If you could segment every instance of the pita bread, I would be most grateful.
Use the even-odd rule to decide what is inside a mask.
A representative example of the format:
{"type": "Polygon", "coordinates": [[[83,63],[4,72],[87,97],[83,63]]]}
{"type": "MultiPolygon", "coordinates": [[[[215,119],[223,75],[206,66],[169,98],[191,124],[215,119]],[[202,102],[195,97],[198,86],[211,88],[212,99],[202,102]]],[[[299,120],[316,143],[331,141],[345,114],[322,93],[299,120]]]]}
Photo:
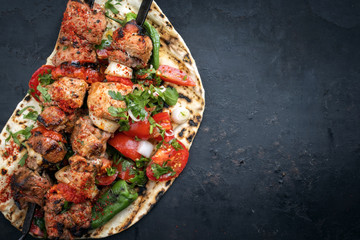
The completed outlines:
{"type": "MultiPolygon", "coordinates": [[[[193,140],[199,128],[202,119],[205,106],[205,92],[194,60],[189,50],[181,36],[177,33],[175,29],[156,3],[154,2],[148,15],[147,19],[158,31],[161,37],[160,64],[173,66],[187,72],[189,76],[195,80],[197,84],[195,87],[185,87],[167,83],[164,85],[170,85],[176,88],[179,93],[179,99],[177,104],[168,110],[179,107],[185,107],[190,111],[191,115],[190,119],[185,123],[174,127],[175,136],[190,149],[193,140]]],[[[26,214],[26,210],[19,210],[11,196],[10,191],[9,180],[12,173],[19,167],[18,162],[27,151],[14,144],[11,139],[7,144],[4,139],[8,138],[9,134],[6,130],[7,126],[13,132],[19,131],[34,123],[34,121],[25,119],[17,113],[26,106],[34,106],[36,111],[41,112],[41,108],[38,102],[29,95],[27,95],[18,105],[2,131],[0,138],[0,167],[1,171],[0,180],[0,210],[9,221],[20,230],[26,214]]],[[[174,180],[170,180],[166,182],[155,182],[149,181],[146,186],[146,190],[127,208],[121,212],[103,226],[97,229],[91,231],[83,237],[102,238],[118,233],[128,228],[134,224],[147,214],[154,205],[172,184],[174,180]]],[[[127,12],[132,12],[138,13],[138,9],[141,4],[141,0],[123,0],[120,5],[116,5],[120,13],[115,17],[123,18],[127,12]]],[[[108,19],[108,27],[116,28],[120,25],[108,19]]],[[[48,59],[46,64],[52,65],[52,60],[56,51],[55,49],[48,59]]],[[[96,2],[103,5],[107,1],[103,0],[97,0],[96,2]]]]}

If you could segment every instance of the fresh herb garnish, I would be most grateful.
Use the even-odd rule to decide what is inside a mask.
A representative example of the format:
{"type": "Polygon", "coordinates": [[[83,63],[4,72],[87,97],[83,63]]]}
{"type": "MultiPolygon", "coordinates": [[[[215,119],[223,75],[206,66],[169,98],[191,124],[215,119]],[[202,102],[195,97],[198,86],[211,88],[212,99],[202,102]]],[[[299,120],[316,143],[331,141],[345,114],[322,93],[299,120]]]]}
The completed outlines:
{"type": "Polygon", "coordinates": [[[177,151],[183,149],[183,148],[180,143],[176,140],[176,138],[172,139],[169,141],[169,145],[170,143],[174,149],[177,151]]]}
{"type": "Polygon", "coordinates": [[[21,144],[20,140],[18,138],[19,135],[24,135],[22,136],[26,139],[25,140],[29,139],[31,135],[31,131],[33,127],[33,125],[29,126],[24,129],[14,133],[11,132],[9,126],[7,126],[6,130],[8,131],[9,135],[9,137],[5,139],[5,142],[8,142],[12,137],[14,142],[15,143],[20,146],[21,144]]]}
{"type": "Polygon", "coordinates": [[[72,204],[72,203],[65,200],[65,201],[62,207],[62,211],[59,213],[64,213],[70,209],[72,204]]]}
{"type": "Polygon", "coordinates": [[[170,106],[172,106],[176,104],[178,99],[178,95],[179,97],[177,90],[174,88],[172,88],[168,87],[164,93],[164,101],[170,106]]]}
{"type": "Polygon", "coordinates": [[[110,91],[112,90],[108,91],[108,93],[112,99],[113,98],[114,100],[118,100],[121,101],[125,100],[125,96],[123,96],[120,92],[110,91]]]}
{"type": "Polygon", "coordinates": [[[48,85],[53,83],[55,81],[52,78],[51,70],[49,68],[47,75],[46,73],[40,74],[38,79],[41,85],[44,86],[48,85]]]}
{"type": "Polygon", "coordinates": [[[82,141],[78,139],[76,141],[80,143],[82,145],[84,145],[84,141],[82,141]]]}
{"type": "Polygon", "coordinates": [[[106,169],[108,177],[109,176],[113,176],[115,173],[116,175],[117,169],[113,167],[111,167],[106,169]]]}
{"type": "Polygon", "coordinates": [[[28,153],[26,152],[23,156],[18,163],[20,166],[24,166],[25,162],[28,157],[28,153]]]}
{"type": "Polygon", "coordinates": [[[113,14],[118,14],[119,12],[116,8],[112,3],[112,0],[108,0],[105,4],[105,9],[109,9],[113,14]]]}
{"type": "Polygon", "coordinates": [[[32,109],[36,108],[33,106],[28,106],[24,108],[18,112],[18,115],[20,115],[24,112],[29,108],[34,108],[32,109]]]}
{"type": "Polygon", "coordinates": [[[51,102],[52,99],[51,98],[50,94],[48,93],[48,89],[43,87],[40,84],[39,86],[38,84],[37,89],[41,94],[45,102],[51,102]]]}
{"type": "Polygon", "coordinates": [[[141,168],[146,166],[150,160],[151,159],[146,158],[142,156],[141,158],[135,161],[136,166],[137,168],[141,168]]]}
{"type": "Polygon", "coordinates": [[[174,176],[176,173],[170,166],[166,166],[169,160],[167,161],[166,161],[161,165],[160,165],[156,163],[151,164],[151,169],[153,173],[155,178],[158,179],[163,175],[170,173],[170,176],[174,176]]]}
{"type": "Polygon", "coordinates": [[[29,119],[35,121],[37,120],[38,116],[39,115],[37,111],[32,111],[30,112],[25,115],[24,116],[25,119],[29,119]]]}

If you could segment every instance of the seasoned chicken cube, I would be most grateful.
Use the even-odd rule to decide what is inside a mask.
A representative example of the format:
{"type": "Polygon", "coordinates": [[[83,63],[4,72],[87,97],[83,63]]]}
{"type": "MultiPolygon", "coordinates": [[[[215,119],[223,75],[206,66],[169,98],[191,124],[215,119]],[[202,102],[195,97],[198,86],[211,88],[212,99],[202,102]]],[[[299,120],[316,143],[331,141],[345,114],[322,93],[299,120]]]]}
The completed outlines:
{"type": "Polygon", "coordinates": [[[75,123],[82,113],[82,111],[81,110],[77,110],[73,113],[67,114],[62,111],[59,107],[53,106],[49,106],[51,107],[46,107],[38,117],[37,119],[38,123],[42,125],[49,130],[52,130],[58,132],[64,131],[65,132],[71,132],[75,124],[75,123]]]}
{"type": "MultiPolygon", "coordinates": [[[[86,4],[81,1],[76,1],[72,0],[68,2],[64,15],[61,28],[61,32],[72,42],[76,42],[78,36],[82,39],[86,39],[89,43],[96,44],[100,44],[107,24],[103,8],[95,2],[92,9],[86,4]]],[[[62,42],[65,40],[61,38],[62,42]]]]}
{"type": "Polygon", "coordinates": [[[109,59],[112,61],[118,62],[129,67],[138,68],[145,67],[151,56],[152,51],[153,47],[150,37],[146,35],[141,27],[136,24],[135,19],[125,24],[125,26],[120,28],[114,32],[113,37],[113,41],[111,45],[113,49],[121,51],[114,51],[109,53],[109,59]]]}
{"type": "Polygon", "coordinates": [[[78,155],[75,155],[69,158],[69,165],[59,170],[55,175],[56,179],[60,182],[67,184],[74,188],[77,192],[81,192],[87,199],[92,199],[97,195],[98,191],[95,185],[95,177],[102,165],[102,161],[98,159],[94,160],[88,160],[78,155]]]}
{"type": "Polygon", "coordinates": [[[58,44],[57,49],[57,51],[53,60],[53,65],[57,66],[61,65],[63,63],[76,61],[81,62],[97,63],[96,53],[93,47],[89,44],[80,46],[72,45],[68,45],[58,44]]]}
{"type": "Polygon", "coordinates": [[[40,176],[37,172],[34,172],[29,169],[25,167],[21,167],[12,175],[11,180],[11,188],[14,196],[14,200],[20,204],[21,208],[25,207],[27,202],[35,203],[39,205],[39,206],[43,206],[45,193],[50,189],[51,185],[50,181],[45,177],[40,176]]]}
{"type": "Polygon", "coordinates": [[[119,92],[123,95],[127,95],[132,91],[132,87],[121,83],[109,82],[105,83],[101,83],[97,82],[92,85],[89,91],[89,95],[87,100],[88,108],[92,115],[99,118],[103,118],[111,120],[117,120],[120,118],[113,116],[109,113],[109,107],[122,108],[126,108],[126,103],[123,101],[113,99],[109,94],[109,91],[119,92]]]}
{"type": "Polygon", "coordinates": [[[51,102],[46,102],[41,94],[41,99],[45,106],[53,105],[57,105],[59,107],[64,111],[70,113],[75,111],[75,109],[79,108],[83,105],[83,101],[85,96],[88,85],[84,80],[72,78],[64,77],[56,81],[52,84],[47,86],[48,92],[51,98],[51,102]]]}
{"type": "Polygon", "coordinates": [[[92,125],[91,119],[87,116],[79,118],[75,125],[74,129],[71,136],[71,144],[74,152],[84,157],[90,158],[93,156],[101,156],[105,153],[107,140],[110,138],[111,134],[100,130],[92,125]]]}
{"type": "Polygon", "coordinates": [[[46,195],[46,204],[44,208],[44,213],[45,225],[49,239],[74,239],[74,237],[80,237],[88,231],[91,225],[91,212],[92,206],[90,201],[86,201],[81,203],[73,203],[66,200],[61,188],[57,187],[60,185],[55,185],[50,189],[46,195]]]}
{"type": "MultiPolygon", "coordinates": [[[[27,142],[27,146],[42,156],[42,158],[49,162],[54,164],[62,161],[65,156],[67,152],[66,147],[63,142],[66,142],[63,136],[58,133],[53,131],[47,130],[43,127],[39,127],[32,130],[32,135],[27,142]]],[[[29,157],[30,155],[30,149],[29,151],[29,157]]]]}

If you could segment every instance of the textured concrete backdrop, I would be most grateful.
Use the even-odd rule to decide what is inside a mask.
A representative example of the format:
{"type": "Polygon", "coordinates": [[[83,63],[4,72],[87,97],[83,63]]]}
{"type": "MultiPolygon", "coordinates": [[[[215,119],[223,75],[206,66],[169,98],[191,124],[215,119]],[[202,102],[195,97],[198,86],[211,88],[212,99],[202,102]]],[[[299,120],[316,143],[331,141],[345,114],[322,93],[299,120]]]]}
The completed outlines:
{"type": "MultiPolygon", "coordinates": [[[[360,239],[360,188],[360,43],[360,2],[356,0],[337,1],[333,0],[247,0],[231,1],[159,0],[158,3],[188,45],[197,63],[206,91],[206,108],[203,123],[191,149],[189,165],[155,208],[143,219],[128,230],[109,239],[325,239],[360,239]]],[[[54,47],[66,1],[62,0],[34,0],[30,1],[14,0],[0,0],[0,66],[1,87],[0,92],[0,126],[3,127],[16,105],[25,94],[29,77],[43,63],[54,47]]],[[[22,235],[1,216],[0,239],[15,239],[22,235]]]]}

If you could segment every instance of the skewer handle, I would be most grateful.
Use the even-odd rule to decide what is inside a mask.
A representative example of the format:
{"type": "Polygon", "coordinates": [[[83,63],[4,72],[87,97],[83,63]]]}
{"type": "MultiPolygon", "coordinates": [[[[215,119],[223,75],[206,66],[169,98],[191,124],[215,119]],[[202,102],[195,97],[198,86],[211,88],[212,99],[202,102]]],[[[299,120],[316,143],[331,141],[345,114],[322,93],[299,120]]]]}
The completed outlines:
{"type": "Polygon", "coordinates": [[[136,21],[137,25],[142,26],[144,23],[150,8],[153,1],[154,0],[143,0],[140,7],[139,11],[137,15],[136,21]]]}

